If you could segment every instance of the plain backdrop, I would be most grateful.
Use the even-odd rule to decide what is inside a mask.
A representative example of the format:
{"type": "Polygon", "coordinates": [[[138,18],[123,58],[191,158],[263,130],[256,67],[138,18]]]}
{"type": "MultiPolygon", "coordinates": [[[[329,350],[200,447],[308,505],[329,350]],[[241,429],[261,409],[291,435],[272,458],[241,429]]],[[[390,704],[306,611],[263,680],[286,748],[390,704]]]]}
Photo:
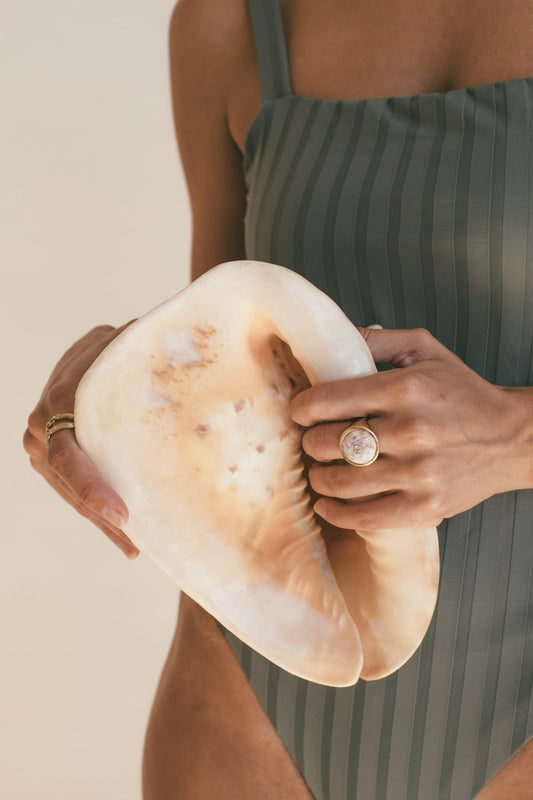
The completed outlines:
{"type": "Polygon", "coordinates": [[[143,556],[131,563],[103,535],[64,503],[31,468],[21,443],[26,421],[56,360],[74,340],[98,323],[122,324],[178,291],[188,282],[190,227],[187,200],[172,124],[168,71],[167,36],[172,0],[46,0],[0,0],[0,214],[2,361],[2,544],[0,564],[0,721],[0,797],[13,800],[139,800],[143,736],[156,684],[174,628],[179,590],[143,556]]]}

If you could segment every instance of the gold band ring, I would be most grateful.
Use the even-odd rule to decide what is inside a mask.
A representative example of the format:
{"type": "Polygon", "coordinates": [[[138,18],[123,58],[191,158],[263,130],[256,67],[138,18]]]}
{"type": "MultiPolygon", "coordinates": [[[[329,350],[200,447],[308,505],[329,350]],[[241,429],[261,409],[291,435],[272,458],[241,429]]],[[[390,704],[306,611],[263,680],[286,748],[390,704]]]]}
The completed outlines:
{"type": "Polygon", "coordinates": [[[48,445],[52,436],[61,430],[68,429],[74,429],[74,414],[67,412],[62,412],[53,416],[46,424],[46,443],[48,445]]]}
{"type": "Polygon", "coordinates": [[[376,435],[368,426],[367,420],[363,419],[349,425],[342,433],[339,439],[339,449],[344,460],[350,465],[362,467],[372,464],[379,457],[379,441],[376,435]]]}

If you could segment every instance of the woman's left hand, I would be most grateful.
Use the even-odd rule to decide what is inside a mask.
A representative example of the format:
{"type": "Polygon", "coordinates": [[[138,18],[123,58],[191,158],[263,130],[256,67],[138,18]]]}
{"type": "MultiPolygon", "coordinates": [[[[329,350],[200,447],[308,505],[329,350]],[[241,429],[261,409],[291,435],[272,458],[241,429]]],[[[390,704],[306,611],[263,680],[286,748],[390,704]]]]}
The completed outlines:
{"type": "Polygon", "coordinates": [[[303,450],[316,461],[309,469],[310,486],[322,497],[315,505],[316,512],[327,521],[340,528],[366,530],[406,527],[429,527],[470,508],[496,493],[533,486],[533,387],[499,387],[484,380],[425,330],[380,330],[360,328],[376,363],[388,363],[396,368],[368,376],[316,385],[300,393],[292,400],[291,415],[296,422],[308,428],[302,438],[303,450]],[[365,418],[379,440],[380,455],[373,464],[363,467],[352,466],[340,459],[339,436],[354,418],[365,418]]]}

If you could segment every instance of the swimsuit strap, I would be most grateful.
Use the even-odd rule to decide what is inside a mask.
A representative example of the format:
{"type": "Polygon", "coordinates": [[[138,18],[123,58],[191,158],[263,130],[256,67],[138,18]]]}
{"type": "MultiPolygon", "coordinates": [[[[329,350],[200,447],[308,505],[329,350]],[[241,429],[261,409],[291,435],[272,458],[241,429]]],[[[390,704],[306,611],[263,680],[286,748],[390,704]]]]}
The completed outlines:
{"type": "Polygon", "coordinates": [[[263,103],[291,94],[290,77],[286,45],[281,15],[278,0],[247,0],[252,23],[260,71],[263,103]]]}

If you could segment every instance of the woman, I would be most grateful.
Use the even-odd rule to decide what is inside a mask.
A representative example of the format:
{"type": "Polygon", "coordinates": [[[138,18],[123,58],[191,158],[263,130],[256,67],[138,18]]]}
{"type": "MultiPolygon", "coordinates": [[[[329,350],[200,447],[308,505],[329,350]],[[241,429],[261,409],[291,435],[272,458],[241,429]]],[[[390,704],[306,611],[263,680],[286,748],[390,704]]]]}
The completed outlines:
{"type": "MultiPolygon", "coordinates": [[[[314,686],[284,673],[223,632],[211,617],[183,595],[176,632],[158,689],[146,739],[144,786],[146,800],[218,798],[369,800],[530,799],[533,773],[532,618],[529,596],[533,561],[533,394],[531,368],[533,361],[533,260],[527,234],[533,223],[530,189],[533,80],[533,23],[528,2],[469,4],[383,0],[382,4],[287,0],[180,0],[171,21],[170,46],[175,122],[193,210],[192,278],[218,263],[247,256],[283,264],[301,272],[332,295],[358,325],[380,322],[386,330],[363,330],[375,359],[395,367],[372,378],[316,387],[296,397],[291,413],[305,427],[303,447],[315,461],[309,479],[322,498],[315,509],[326,521],[345,529],[440,524],[442,578],[436,615],[421,648],[403,668],[388,679],[339,690],[314,686]],[[374,464],[361,470],[339,462],[338,438],[350,418],[368,416],[383,453],[374,464]]],[[[66,499],[89,517],[131,557],[138,552],[120,531],[128,510],[77,448],[72,430],[59,430],[45,447],[45,424],[56,412],[72,412],[75,387],[92,360],[120,330],[99,327],[73,346],[58,364],[29,423],[25,444],[35,466],[66,499]]]]}

